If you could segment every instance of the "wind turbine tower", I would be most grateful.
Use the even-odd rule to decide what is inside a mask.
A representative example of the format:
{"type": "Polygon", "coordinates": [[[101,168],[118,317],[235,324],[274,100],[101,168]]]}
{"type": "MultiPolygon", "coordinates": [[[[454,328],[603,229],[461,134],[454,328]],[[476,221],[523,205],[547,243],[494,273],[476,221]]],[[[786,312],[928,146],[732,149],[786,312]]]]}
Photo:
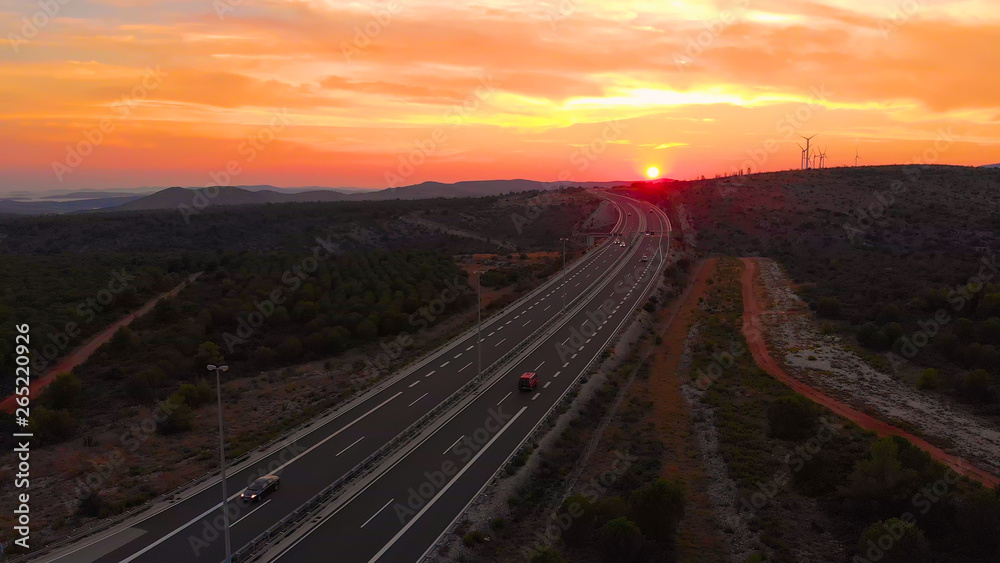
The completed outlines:
{"type": "Polygon", "coordinates": [[[821,168],[825,168],[826,156],[826,148],[825,148],[819,152],[820,156],[819,167],[821,168]]]}
{"type": "Polygon", "coordinates": [[[804,155],[803,159],[804,163],[803,169],[807,169],[811,168],[809,159],[810,155],[810,140],[816,136],[814,135],[809,137],[801,136],[806,142],[806,146],[804,150],[804,155]]]}
{"type": "Polygon", "coordinates": [[[854,166],[857,167],[858,165],[858,161],[860,157],[859,157],[857,149],[856,148],[855,162],[854,166]]]}

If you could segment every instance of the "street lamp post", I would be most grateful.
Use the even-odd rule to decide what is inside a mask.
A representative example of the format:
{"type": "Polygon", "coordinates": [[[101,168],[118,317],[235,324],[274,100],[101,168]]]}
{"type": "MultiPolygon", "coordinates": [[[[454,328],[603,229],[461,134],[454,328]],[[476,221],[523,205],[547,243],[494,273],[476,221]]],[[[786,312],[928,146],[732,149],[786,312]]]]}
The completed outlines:
{"type": "Polygon", "coordinates": [[[568,238],[559,238],[561,239],[559,240],[563,242],[563,267],[562,265],[563,270],[565,270],[566,264],[566,242],[570,239],[568,238]]]}
{"type": "Polygon", "coordinates": [[[226,479],[226,460],[224,446],[224,436],[223,415],[221,397],[221,389],[220,372],[226,372],[229,368],[225,365],[217,366],[213,364],[209,364],[206,368],[210,371],[214,371],[216,375],[218,412],[220,449],[222,494],[222,504],[224,519],[224,532],[226,552],[226,563],[232,563],[232,555],[230,533],[230,527],[228,509],[228,497],[226,479]]]}

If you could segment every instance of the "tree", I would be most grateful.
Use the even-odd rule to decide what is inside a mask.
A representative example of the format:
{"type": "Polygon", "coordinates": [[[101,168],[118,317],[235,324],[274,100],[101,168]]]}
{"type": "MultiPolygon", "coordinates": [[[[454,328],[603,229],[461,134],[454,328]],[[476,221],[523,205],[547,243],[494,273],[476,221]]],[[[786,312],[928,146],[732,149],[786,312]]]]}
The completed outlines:
{"type": "Polygon", "coordinates": [[[683,485],[679,482],[672,482],[665,479],[657,479],[640,489],[632,492],[629,499],[631,520],[635,521],[645,536],[653,539],[664,540],[668,538],[673,534],[685,511],[685,493],[683,485]]]}
{"type": "Polygon", "coordinates": [[[301,355],[304,347],[298,337],[292,336],[287,336],[278,347],[277,351],[279,356],[286,361],[293,361],[298,359],[301,355]]]}
{"type": "Polygon", "coordinates": [[[199,346],[195,355],[195,369],[204,369],[208,364],[223,365],[225,361],[218,346],[214,342],[206,341],[199,346]]]}
{"type": "Polygon", "coordinates": [[[795,440],[805,438],[815,433],[818,423],[818,408],[809,398],[796,394],[791,394],[780,397],[767,407],[767,416],[771,435],[780,439],[795,440]]]}
{"type": "Polygon", "coordinates": [[[636,561],[641,553],[645,539],[638,525],[624,516],[607,522],[601,529],[598,535],[603,554],[606,561],[613,562],[627,562],[636,561]]]}
{"type": "Polygon", "coordinates": [[[988,372],[982,369],[976,369],[962,378],[958,387],[960,396],[965,401],[978,403],[989,402],[991,396],[990,389],[991,377],[988,372]]]}
{"type": "Polygon", "coordinates": [[[378,328],[371,320],[365,319],[356,326],[355,331],[358,338],[364,340],[372,340],[378,337],[378,328]]]}
{"type": "Polygon", "coordinates": [[[551,547],[544,547],[535,551],[530,560],[533,563],[566,563],[567,559],[557,550],[551,547]]]}
{"type": "Polygon", "coordinates": [[[912,469],[904,469],[899,454],[898,442],[890,438],[880,438],[871,445],[871,458],[859,461],[848,481],[847,494],[854,498],[876,500],[897,500],[908,497],[915,483],[919,478],[918,472],[912,469]]]}
{"type": "Polygon", "coordinates": [[[841,306],[839,300],[835,297],[825,297],[820,299],[820,300],[816,306],[817,313],[821,316],[829,318],[835,318],[839,316],[841,306]]]}
{"type": "Polygon", "coordinates": [[[83,390],[83,385],[75,375],[71,372],[58,373],[54,380],[44,389],[39,400],[44,405],[52,409],[62,409],[62,410],[75,408],[79,403],[83,390]]]}
{"type": "Polygon", "coordinates": [[[150,401],[156,397],[156,389],[164,385],[167,381],[167,376],[161,368],[157,367],[154,367],[140,372],[135,372],[128,375],[125,380],[125,389],[128,396],[134,400],[140,402],[146,402],[150,401]]]}
{"type": "Polygon", "coordinates": [[[168,435],[189,431],[193,428],[194,418],[194,414],[191,408],[183,402],[178,403],[174,403],[168,400],[171,405],[170,410],[163,422],[158,425],[157,429],[161,434],[168,435]]]}
{"type": "Polygon", "coordinates": [[[44,407],[39,407],[32,410],[30,421],[30,428],[35,437],[44,443],[57,443],[72,438],[76,428],[76,421],[70,412],[63,410],[55,410],[44,407]]]}
{"type": "Polygon", "coordinates": [[[939,383],[938,372],[935,368],[926,368],[920,375],[917,382],[917,388],[923,390],[933,390],[937,388],[939,383]]]}
{"type": "Polygon", "coordinates": [[[858,551],[871,561],[878,561],[886,563],[917,563],[928,561],[928,555],[929,545],[923,533],[915,524],[895,518],[890,518],[871,525],[862,535],[858,543],[858,551]]]}

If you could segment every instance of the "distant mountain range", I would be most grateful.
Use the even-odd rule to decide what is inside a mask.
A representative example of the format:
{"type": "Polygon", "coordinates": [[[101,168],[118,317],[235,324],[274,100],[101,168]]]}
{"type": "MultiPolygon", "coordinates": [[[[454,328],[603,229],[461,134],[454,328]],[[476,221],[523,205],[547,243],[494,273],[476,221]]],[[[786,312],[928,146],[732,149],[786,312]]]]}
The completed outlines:
{"type": "Polygon", "coordinates": [[[269,185],[225,186],[217,189],[172,187],[149,193],[150,187],[138,188],[131,192],[109,190],[103,191],[80,191],[65,193],[52,191],[34,194],[19,192],[6,199],[0,199],[0,214],[35,214],[101,211],[127,211],[177,208],[180,204],[193,206],[198,191],[209,205],[244,205],[274,203],[348,201],[490,196],[513,192],[556,189],[570,186],[595,187],[612,187],[632,184],[629,182],[544,182],[521,179],[503,180],[463,181],[454,183],[428,182],[394,188],[375,190],[361,188],[277,187],[269,185]]]}
{"type": "Polygon", "coordinates": [[[569,186],[598,187],[610,187],[629,184],[629,182],[542,182],[530,180],[516,179],[508,180],[466,181],[454,183],[426,182],[420,184],[380,190],[356,191],[349,193],[327,189],[303,191],[278,190],[269,186],[202,188],[169,188],[113,208],[108,208],[104,211],[126,211],[176,208],[181,205],[194,206],[197,201],[207,201],[209,205],[239,205],[298,202],[357,201],[376,201],[398,199],[422,199],[452,197],[479,197],[526,191],[556,189],[569,186]],[[199,191],[202,197],[196,200],[199,191]]]}
{"type": "Polygon", "coordinates": [[[996,164],[991,164],[979,166],[982,168],[1000,168],[1000,163],[994,163],[996,164]]]}

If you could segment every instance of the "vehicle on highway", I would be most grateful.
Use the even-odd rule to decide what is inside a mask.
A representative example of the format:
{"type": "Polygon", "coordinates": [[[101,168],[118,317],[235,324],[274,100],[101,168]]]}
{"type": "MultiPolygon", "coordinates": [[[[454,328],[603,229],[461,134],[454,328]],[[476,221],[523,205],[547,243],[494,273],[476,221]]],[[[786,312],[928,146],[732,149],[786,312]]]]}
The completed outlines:
{"type": "Polygon", "coordinates": [[[518,389],[522,391],[532,391],[538,384],[538,376],[533,372],[526,372],[519,377],[518,384],[518,389]]]}
{"type": "Polygon", "coordinates": [[[648,260],[647,255],[643,255],[641,259],[642,262],[647,262],[648,260]]]}
{"type": "Polygon", "coordinates": [[[240,498],[245,502],[255,502],[260,500],[266,495],[278,490],[280,486],[280,478],[275,475],[268,475],[257,479],[242,493],[240,498]]]}

